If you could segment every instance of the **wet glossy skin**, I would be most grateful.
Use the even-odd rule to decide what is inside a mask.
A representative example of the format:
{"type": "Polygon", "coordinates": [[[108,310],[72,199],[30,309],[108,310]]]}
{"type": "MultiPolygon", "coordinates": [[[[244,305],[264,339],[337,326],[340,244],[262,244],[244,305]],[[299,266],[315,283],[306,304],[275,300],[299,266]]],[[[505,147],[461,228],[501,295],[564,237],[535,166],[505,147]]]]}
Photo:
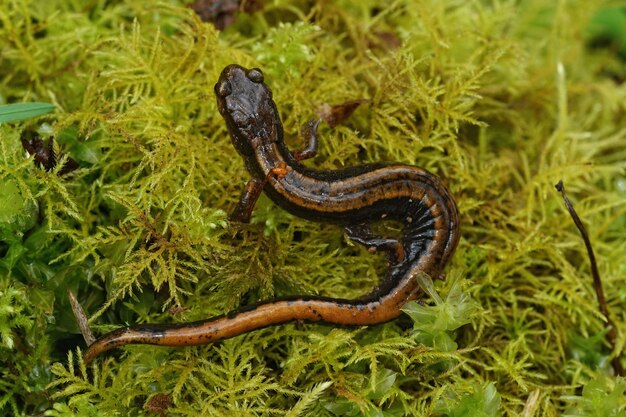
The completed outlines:
{"type": "Polygon", "coordinates": [[[247,70],[237,65],[230,65],[224,69],[215,88],[219,110],[226,122],[234,145],[243,158],[252,177],[231,217],[235,221],[249,221],[256,200],[263,191],[277,204],[291,213],[314,221],[329,222],[341,225],[351,239],[372,249],[387,252],[390,267],[382,283],[368,295],[358,300],[348,300],[318,297],[295,297],[272,300],[221,316],[193,323],[162,325],[147,325],[122,328],[105,335],[92,344],[85,354],[86,363],[109,349],[131,343],[177,346],[206,344],[265,327],[297,320],[342,325],[368,325],[386,322],[400,316],[402,305],[422,294],[415,277],[422,272],[437,278],[453,253],[459,239],[459,222],[456,204],[439,179],[421,168],[405,165],[363,166],[334,171],[317,171],[305,167],[299,162],[316,154],[316,123],[309,123],[307,149],[290,152],[283,143],[283,129],[271,92],[264,82],[262,73],[256,69],[247,70]],[[404,224],[402,237],[398,240],[372,234],[368,225],[380,219],[396,220],[404,224]]]}

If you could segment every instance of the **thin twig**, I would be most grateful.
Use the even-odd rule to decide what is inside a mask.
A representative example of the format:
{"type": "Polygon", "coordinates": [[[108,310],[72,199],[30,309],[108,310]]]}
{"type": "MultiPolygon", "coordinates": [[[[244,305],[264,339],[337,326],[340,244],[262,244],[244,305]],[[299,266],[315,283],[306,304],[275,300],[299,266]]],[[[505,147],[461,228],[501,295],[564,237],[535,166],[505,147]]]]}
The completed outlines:
{"type": "Polygon", "coordinates": [[[88,347],[96,340],[92,333],[90,328],[88,325],[88,319],[82,307],[71,290],[69,289],[67,290],[68,296],[75,318],[88,347]]]}
{"type": "MultiPolygon", "coordinates": [[[[566,194],[562,180],[555,185],[557,190],[561,193],[568,211],[580,233],[586,247],[590,263],[594,289],[595,290],[601,313],[604,315],[608,326],[607,340],[614,351],[616,348],[618,336],[617,328],[610,317],[608,308],[601,280],[597,266],[595,255],[589,238],[583,224],[566,194]]],[[[620,376],[626,375],[626,373],[621,363],[620,359],[622,351],[619,351],[611,362],[616,374],[620,376]]]]}

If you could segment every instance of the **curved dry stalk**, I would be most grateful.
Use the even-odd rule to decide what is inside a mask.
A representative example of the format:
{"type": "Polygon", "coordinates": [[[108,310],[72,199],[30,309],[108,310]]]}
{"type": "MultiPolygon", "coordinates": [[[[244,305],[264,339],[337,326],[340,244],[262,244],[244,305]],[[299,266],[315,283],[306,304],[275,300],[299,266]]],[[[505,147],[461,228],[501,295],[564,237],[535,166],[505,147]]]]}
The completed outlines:
{"type": "MultiPolygon", "coordinates": [[[[557,190],[561,193],[568,211],[580,233],[586,247],[590,262],[594,288],[601,312],[604,316],[608,326],[607,339],[613,350],[615,350],[618,337],[617,328],[611,318],[609,312],[601,280],[597,266],[595,255],[587,233],[582,222],[566,194],[562,179],[555,186],[557,190]]],[[[623,377],[626,373],[620,361],[621,351],[614,356],[611,362],[616,374],[623,377]]]]}

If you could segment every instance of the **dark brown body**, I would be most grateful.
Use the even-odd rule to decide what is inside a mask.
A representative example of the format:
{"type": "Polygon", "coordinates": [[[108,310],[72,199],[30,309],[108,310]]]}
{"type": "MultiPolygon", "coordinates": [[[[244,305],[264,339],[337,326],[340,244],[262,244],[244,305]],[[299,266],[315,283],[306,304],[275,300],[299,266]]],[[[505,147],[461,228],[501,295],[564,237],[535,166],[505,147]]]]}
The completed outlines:
{"type": "Polygon", "coordinates": [[[87,363],[99,354],[112,348],[131,343],[177,346],[206,344],[265,327],[296,320],[344,325],[367,325],[387,322],[401,314],[401,306],[421,294],[416,278],[421,272],[433,277],[438,276],[455,249],[459,235],[458,211],[455,203],[439,179],[423,169],[408,165],[364,166],[335,171],[315,171],[302,166],[299,162],[314,155],[316,151],[316,123],[309,123],[309,141],[307,149],[291,152],[284,145],[282,126],[270,91],[264,83],[262,74],[258,69],[247,70],[234,64],[224,69],[215,88],[220,112],[227,123],[234,144],[253,177],[230,219],[248,222],[257,198],[263,190],[274,202],[295,215],[316,221],[330,222],[342,225],[351,239],[368,247],[388,253],[389,270],[381,284],[370,295],[358,300],[348,300],[314,297],[300,297],[272,300],[222,316],[187,324],[148,325],[123,328],[105,335],[90,346],[84,356],[87,363]],[[367,225],[381,219],[397,220],[405,226],[400,240],[374,235],[367,225]]]}

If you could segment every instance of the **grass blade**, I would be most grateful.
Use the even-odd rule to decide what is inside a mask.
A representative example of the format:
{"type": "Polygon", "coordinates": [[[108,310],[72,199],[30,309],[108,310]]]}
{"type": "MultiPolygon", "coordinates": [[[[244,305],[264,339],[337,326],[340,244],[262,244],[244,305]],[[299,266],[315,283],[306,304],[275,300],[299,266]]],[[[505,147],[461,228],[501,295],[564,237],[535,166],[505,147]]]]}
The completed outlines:
{"type": "Polygon", "coordinates": [[[35,117],[52,112],[55,108],[53,104],[41,102],[31,102],[29,103],[16,103],[5,105],[0,105],[0,123],[17,121],[35,117]]]}

